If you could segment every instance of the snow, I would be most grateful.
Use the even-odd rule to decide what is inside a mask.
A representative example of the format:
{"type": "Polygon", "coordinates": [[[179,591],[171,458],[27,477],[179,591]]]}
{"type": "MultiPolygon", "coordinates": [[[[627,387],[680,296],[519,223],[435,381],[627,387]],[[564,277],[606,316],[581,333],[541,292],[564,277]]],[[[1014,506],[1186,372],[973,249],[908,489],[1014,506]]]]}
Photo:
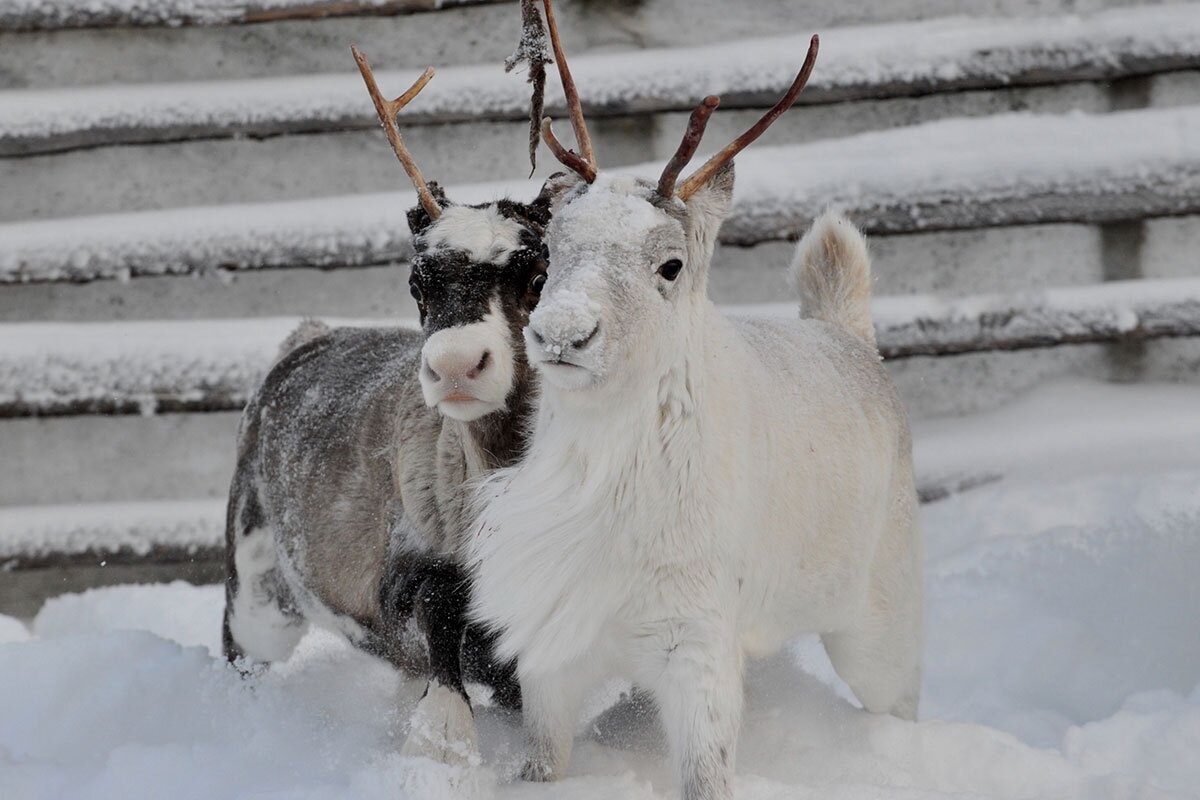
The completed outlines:
{"type": "MultiPolygon", "coordinates": [[[[1109,10],[1085,17],[1001,18],[953,18],[823,30],[822,56],[802,102],[1027,83],[1135,74],[1156,63],[1174,68],[1196,65],[1200,44],[1200,4],[1185,3],[1109,10]]],[[[100,89],[21,90],[0,92],[0,152],[35,152],[93,142],[118,142],[180,136],[373,126],[370,103],[347,55],[346,73],[237,81],[113,86],[100,89]]],[[[774,98],[791,83],[812,31],[800,30],[784,36],[691,47],[575,56],[570,61],[583,101],[592,112],[689,108],[711,92],[725,96],[727,107],[774,98]]],[[[489,64],[443,68],[430,91],[401,114],[401,120],[526,119],[530,92],[523,79],[489,64]]],[[[406,87],[417,74],[413,70],[379,73],[380,86],[406,87]]],[[[550,80],[545,103],[552,110],[563,109],[561,86],[550,80]]]]}
{"type": "Polygon", "coordinates": [[[12,506],[0,508],[0,570],[10,563],[85,554],[101,560],[117,555],[147,556],[154,548],[163,548],[184,554],[216,549],[224,542],[224,502],[220,500],[195,500],[191,501],[150,501],[118,503],[79,504],[67,506],[12,506]]]}
{"type": "MultiPolygon", "coordinates": [[[[852,703],[814,639],[800,639],[785,653],[750,668],[736,789],[739,800],[775,798],[1093,798],[1196,798],[1200,777],[1200,639],[1195,611],[1200,607],[1200,449],[1195,386],[1056,385],[998,412],[918,424],[917,464],[950,466],[973,452],[986,463],[990,447],[1002,451],[1006,478],[921,507],[927,542],[928,618],[922,721],[914,724],[865,714],[852,703]]],[[[661,751],[618,745],[618,740],[657,742],[652,722],[636,715],[618,727],[611,713],[581,724],[569,776],[555,787],[513,782],[523,746],[516,719],[491,709],[479,712],[483,767],[465,772],[399,756],[408,716],[423,688],[320,630],[309,634],[292,660],[246,682],[217,658],[223,597],[220,587],[177,584],[103,588],[50,600],[30,625],[0,616],[0,787],[17,800],[117,798],[514,798],[670,798],[675,794],[661,751]]],[[[620,696],[611,686],[590,705],[599,712],[620,696]]]]}
{"type": "MultiPolygon", "coordinates": [[[[1005,114],[973,119],[954,119],[800,145],[750,148],[738,157],[733,209],[720,234],[723,243],[750,244],[797,235],[827,206],[841,206],[869,231],[891,232],[1058,220],[1086,220],[1093,207],[1110,197],[1122,217],[1200,212],[1200,106],[1089,115],[1078,113],[1059,115],[1005,114]]],[[[388,263],[406,258],[412,250],[403,212],[416,202],[413,192],[394,192],[282,202],[186,208],[0,224],[0,282],[83,280],[131,275],[179,274],[206,270],[341,266],[388,263]]],[[[520,181],[451,187],[447,194],[457,203],[480,203],[506,196],[533,199],[541,185],[520,181]]],[[[663,164],[651,163],[618,170],[657,181],[663,164]]]]}
{"type": "MultiPolygon", "coordinates": [[[[321,3],[296,0],[248,0],[242,3],[231,0],[0,0],[0,30],[31,30],[85,27],[136,26],[220,25],[247,21],[261,14],[272,14],[311,7],[321,3]]],[[[349,3],[329,3],[330,11],[345,13],[348,5],[367,13],[380,8],[396,8],[397,0],[353,0],[349,3]]],[[[419,10],[434,9],[490,0],[413,0],[412,6],[419,10]]]]}
{"type": "MultiPolygon", "coordinates": [[[[262,318],[239,320],[166,321],[105,323],[17,323],[0,327],[0,406],[54,409],[97,405],[124,408],[133,405],[149,415],[163,402],[200,404],[211,403],[228,408],[240,408],[275,358],[280,343],[302,322],[301,318],[262,318]]],[[[328,320],[332,324],[372,324],[370,320],[328,320]]]]}
{"type": "MultiPolygon", "coordinates": [[[[874,298],[871,310],[881,351],[888,357],[935,353],[967,352],[1020,343],[1030,344],[1105,340],[1136,331],[1177,335],[1200,335],[1200,278],[1112,281],[1099,284],[951,298],[925,294],[874,298]]],[[[733,313],[750,316],[792,316],[795,312],[794,302],[736,306],[733,313]]]]}
{"type": "MultiPolygon", "coordinates": [[[[227,320],[0,324],[0,408],[11,414],[48,413],[110,409],[148,413],[182,408],[239,409],[275,357],[280,342],[302,322],[298,317],[227,320]]],[[[1130,281],[1005,295],[992,295],[944,300],[928,296],[881,297],[873,303],[881,351],[896,354],[993,349],[1009,342],[1022,344],[1090,332],[1098,338],[1112,338],[1130,330],[1130,320],[1147,334],[1196,334],[1200,328],[1200,279],[1130,281]]],[[[740,315],[796,316],[795,303],[733,306],[725,310],[740,315]]],[[[333,325],[415,324],[411,320],[359,320],[326,320],[333,325]]]]}

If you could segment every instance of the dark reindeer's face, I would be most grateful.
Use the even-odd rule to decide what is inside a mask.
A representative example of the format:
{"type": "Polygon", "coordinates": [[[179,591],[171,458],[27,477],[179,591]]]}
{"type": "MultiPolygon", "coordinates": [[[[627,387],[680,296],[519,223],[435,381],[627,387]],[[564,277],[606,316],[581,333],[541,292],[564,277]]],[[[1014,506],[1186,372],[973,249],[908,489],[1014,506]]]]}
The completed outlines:
{"type": "Polygon", "coordinates": [[[506,200],[478,206],[449,205],[440,191],[431,186],[444,210],[434,222],[419,206],[408,213],[415,246],[409,287],[420,311],[420,320],[425,337],[419,376],[425,403],[452,418],[468,422],[507,407],[513,390],[529,376],[521,332],[539,298],[547,267],[542,235],[549,218],[548,202],[542,197],[527,205],[506,200]]]}

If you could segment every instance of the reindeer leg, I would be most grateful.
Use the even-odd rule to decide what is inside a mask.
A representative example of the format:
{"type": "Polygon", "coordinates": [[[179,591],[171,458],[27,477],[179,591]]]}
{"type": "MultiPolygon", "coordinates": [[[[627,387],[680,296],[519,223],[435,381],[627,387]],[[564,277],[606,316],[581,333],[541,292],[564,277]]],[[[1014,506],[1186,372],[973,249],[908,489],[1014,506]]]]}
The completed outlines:
{"type": "Polygon", "coordinates": [[[743,694],[741,660],[736,643],[706,632],[708,625],[689,626],[667,654],[667,665],[653,686],[679,778],[683,800],[731,800],[735,749],[740,722],[743,694]]]}
{"type": "Polygon", "coordinates": [[[460,569],[444,559],[423,559],[409,570],[397,587],[393,610],[402,613],[410,610],[428,644],[429,662],[429,681],[424,695],[413,712],[409,734],[402,749],[404,755],[425,757],[444,763],[466,766],[479,762],[473,713],[463,683],[460,653],[466,627],[465,614],[469,598],[469,587],[460,569]]]}
{"type": "Polygon", "coordinates": [[[521,710],[520,687],[516,672],[516,661],[500,661],[494,652],[498,634],[490,632],[478,625],[468,625],[463,640],[461,662],[465,680],[486,685],[491,689],[494,703],[501,708],[512,711],[521,710]]]}

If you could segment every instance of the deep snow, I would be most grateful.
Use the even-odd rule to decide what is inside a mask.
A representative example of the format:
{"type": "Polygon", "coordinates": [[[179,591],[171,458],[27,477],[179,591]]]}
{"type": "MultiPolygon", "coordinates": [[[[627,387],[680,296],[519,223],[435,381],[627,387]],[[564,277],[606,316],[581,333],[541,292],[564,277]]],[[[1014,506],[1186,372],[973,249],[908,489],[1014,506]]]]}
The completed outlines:
{"type": "MultiPolygon", "coordinates": [[[[1200,472],[1195,441],[1170,444],[1155,420],[1157,402],[1170,419],[1196,399],[1195,389],[1135,387],[1142,402],[1132,403],[1117,390],[1076,384],[1053,387],[1006,409],[963,420],[929,421],[916,427],[918,461],[951,465],[1005,442],[1005,478],[921,508],[927,540],[928,628],[922,721],[915,725],[858,711],[814,640],[800,639],[790,652],[752,667],[738,765],[738,798],[1179,798],[1200,796],[1200,472]],[[1130,429],[1116,431],[1123,402],[1130,429]]],[[[480,712],[485,765],[468,774],[398,755],[408,712],[421,688],[323,632],[310,633],[293,659],[248,684],[217,660],[221,588],[175,585],[100,589],[50,600],[30,625],[0,617],[0,794],[7,800],[115,798],[517,798],[666,798],[675,794],[661,753],[619,745],[611,722],[583,723],[569,778],[552,787],[511,782],[522,747],[515,720],[490,711],[480,712]]],[[[654,741],[653,726],[644,717],[623,731],[623,741],[654,741]]],[[[612,686],[592,704],[599,712],[619,694],[612,686]]]]}

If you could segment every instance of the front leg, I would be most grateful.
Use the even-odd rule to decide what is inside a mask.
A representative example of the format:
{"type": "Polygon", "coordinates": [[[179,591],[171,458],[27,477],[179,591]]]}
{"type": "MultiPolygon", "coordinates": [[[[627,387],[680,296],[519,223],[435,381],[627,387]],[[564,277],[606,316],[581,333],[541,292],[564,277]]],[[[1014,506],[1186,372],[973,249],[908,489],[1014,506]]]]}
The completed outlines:
{"type": "Polygon", "coordinates": [[[731,800],[735,754],[743,699],[742,666],[740,653],[732,636],[694,636],[695,631],[682,628],[679,637],[671,641],[665,654],[666,666],[653,687],[677,771],[683,800],[731,800]]]}
{"type": "Polygon", "coordinates": [[[425,693],[412,714],[409,734],[402,749],[404,755],[425,757],[448,764],[468,765],[479,760],[473,713],[463,684],[460,654],[466,626],[465,615],[469,594],[469,586],[459,567],[443,558],[413,555],[403,563],[394,562],[392,586],[385,593],[385,607],[392,616],[395,629],[400,630],[405,619],[414,618],[426,641],[429,659],[429,681],[425,693]]]}
{"type": "Polygon", "coordinates": [[[592,671],[574,664],[572,667],[536,676],[522,675],[520,682],[523,717],[530,750],[519,777],[527,781],[551,781],[559,779],[565,772],[572,750],[574,734],[585,693],[591,684],[592,671]]]}

